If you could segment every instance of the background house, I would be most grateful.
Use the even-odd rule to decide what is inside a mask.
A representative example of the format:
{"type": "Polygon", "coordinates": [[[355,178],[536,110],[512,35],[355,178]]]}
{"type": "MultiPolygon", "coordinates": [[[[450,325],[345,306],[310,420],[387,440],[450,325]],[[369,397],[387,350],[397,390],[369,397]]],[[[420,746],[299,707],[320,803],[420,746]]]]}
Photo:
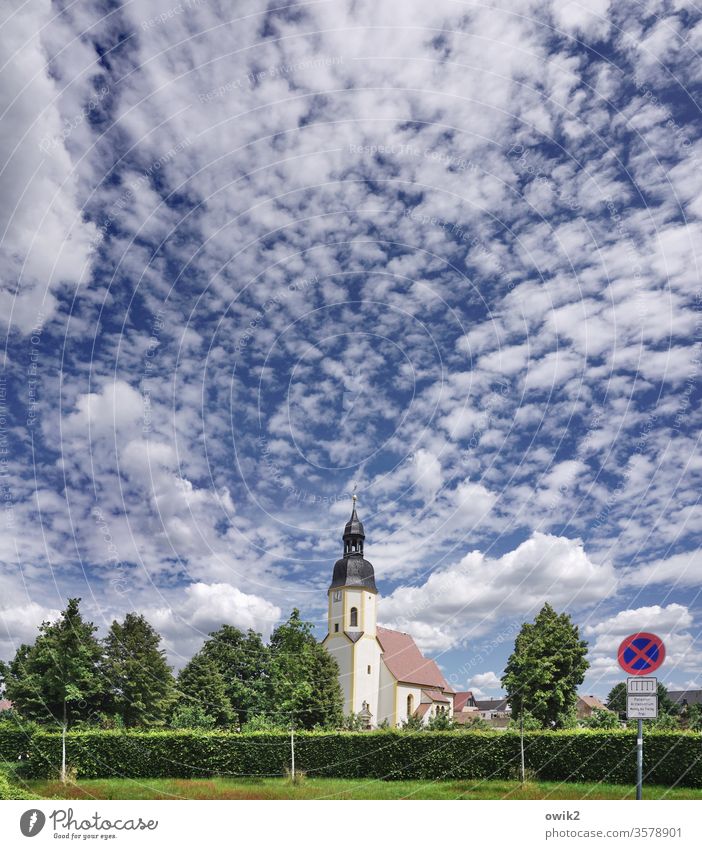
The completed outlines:
{"type": "Polygon", "coordinates": [[[702,704],[702,689],[696,689],[694,690],[668,691],[668,695],[671,700],[682,709],[687,706],[695,704],[702,704]]]}
{"type": "Polygon", "coordinates": [[[475,698],[472,691],[461,691],[454,694],[454,708],[453,719],[456,724],[468,724],[480,715],[475,698]]]}
{"type": "Polygon", "coordinates": [[[578,695],[576,706],[576,715],[578,719],[585,719],[591,716],[594,710],[608,710],[605,704],[597,697],[593,695],[586,695],[584,696],[578,695]]]}
{"type": "Polygon", "coordinates": [[[511,717],[511,709],[505,696],[500,698],[482,700],[482,699],[476,700],[476,705],[480,716],[488,722],[492,726],[498,728],[506,728],[511,717]]]}

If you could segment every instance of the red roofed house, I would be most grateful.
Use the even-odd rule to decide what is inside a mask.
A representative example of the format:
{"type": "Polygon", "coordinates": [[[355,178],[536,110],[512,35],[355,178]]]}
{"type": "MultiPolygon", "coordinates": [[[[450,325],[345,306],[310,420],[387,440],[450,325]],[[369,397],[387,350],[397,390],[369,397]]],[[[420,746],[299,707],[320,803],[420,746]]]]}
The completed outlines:
{"type": "Polygon", "coordinates": [[[378,597],[372,564],[363,557],[364,529],[357,515],[354,496],[353,512],[343,534],[344,548],[343,557],[336,562],[328,595],[328,633],[323,642],[327,650],[338,660],[345,715],[360,714],[371,728],[387,721],[391,726],[401,725],[410,716],[419,717],[425,722],[437,714],[453,715],[455,693],[446,681],[435,661],[424,657],[410,635],[378,626],[376,613],[378,597]]]}
{"type": "Polygon", "coordinates": [[[454,697],[454,722],[458,724],[469,724],[475,720],[480,715],[474,695],[472,691],[465,691],[461,692],[457,692],[454,697]]]}
{"type": "Polygon", "coordinates": [[[591,695],[582,696],[578,695],[576,706],[576,713],[578,720],[592,716],[594,710],[608,710],[606,706],[600,699],[595,696],[591,695]]]}
{"type": "Polygon", "coordinates": [[[478,712],[477,704],[472,691],[465,691],[463,692],[456,692],[454,699],[454,710],[456,713],[461,712],[478,712]]]}

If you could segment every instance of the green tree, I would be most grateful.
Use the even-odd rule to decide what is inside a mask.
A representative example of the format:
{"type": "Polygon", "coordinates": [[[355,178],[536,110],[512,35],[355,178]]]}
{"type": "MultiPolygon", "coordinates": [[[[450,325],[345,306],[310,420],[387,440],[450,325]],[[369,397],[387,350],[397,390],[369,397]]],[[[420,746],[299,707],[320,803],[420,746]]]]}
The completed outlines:
{"type": "Polygon", "coordinates": [[[671,713],[661,712],[660,710],[657,718],[651,720],[647,720],[647,725],[658,730],[680,730],[681,727],[678,715],[671,713]]]}
{"type": "Polygon", "coordinates": [[[686,728],[693,731],[702,731],[702,704],[691,704],[685,708],[681,716],[686,728]]]}
{"type": "Polygon", "coordinates": [[[605,729],[609,730],[619,728],[620,722],[618,714],[610,710],[594,709],[591,715],[583,721],[583,725],[588,728],[595,729],[605,729]]]}
{"type": "Polygon", "coordinates": [[[201,704],[191,703],[185,703],[178,706],[173,712],[170,723],[171,727],[177,729],[190,729],[211,730],[215,725],[215,718],[207,714],[201,704]]]}
{"type": "Polygon", "coordinates": [[[658,704],[659,714],[662,713],[678,716],[680,712],[680,706],[672,701],[665,686],[659,682],[657,686],[658,704]]]}
{"type": "Polygon", "coordinates": [[[185,705],[199,705],[205,714],[213,718],[216,725],[220,727],[231,726],[234,722],[235,716],[227,696],[225,682],[216,665],[201,653],[197,653],[181,671],[178,677],[178,691],[185,705]]]}
{"type": "Polygon", "coordinates": [[[589,665],[586,659],[587,643],[580,639],[578,627],[574,625],[567,614],[557,614],[548,602],[543,607],[533,623],[524,623],[516,639],[514,651],[508,661],[502,683],[506,690],[513,715],[517,718],[522,710],[529,710],[545,728],[562,727],[568,723],[577,699],[577,689],[584,679],[585,673],[589,665]]]}
{"type": "Polygon", "coordinates": [[[165,658],[165,651],[160,648],[161,638],[143,616],[129,612],[122,623],[114,621],[104,642],[105,652],[103,667],[105,678],[109,685],[108,711],[120,716],[126,727],[159,725],[164,723],[171,709],[175,696],[175,680],[165,658]]]}
{"type": "Polygon", "coordinates": [[[541,730],[543,726],[540,720],[535,717],[526,709],[522,718],[519,716],[510,718],[507,728],[507,730],[519,732],[521,730],[528,731],[541,730]]]}
{"type": "Polygon", "coordinates": [[[310,729],[316,726],[327,728],[339,728],[343,722],[342,696],[338,680],[338,666],[336,661],[314,637],[312,624],[302,621],[298,610],[294,609],[289,619],[274,630],[270,643],[270,677],[268,683],[269,709],[281,721],[310,729]]]}
{"type": "Polygon", "coordinates": [[[444,713],[437,713],[429,718],[426,727],[427,730],[432,731],[438,731],[453,730],[455,726],[452,717],[444,713]]]}
{"type": "Polygon", "coordinates": [[[606,700],[606,706],[612,711],[618,714],[622,714],[626,712],[626,698],[627,688],[626,683],[620,682],[611,689],[606,700]]]}
{"type": "Polygon", "coordinates": [[[102,652],[94,634],[97,629],[93,624],[84,621],[79,609],[80,598],[69,599],[66,609],[55,622],[43,622],[33,645],[24,644],[20,646],[11,662],[0,666],[6,696],[21,716],[38,722],[70,726],[75,720],[87,718],[99,706],[103,689],[99,668],[102,652]]]}
{"type": "MultiPolygon", "coordinates": [[[[625,716],[627,708],[626,704],[627,686],[625,682],[620,682],[611,689],[607,697],[606,704],[609,709],[620,715],[625,716]]],[[[658,702],[658,710],[659,714],[677,714],[679,710],[678,706],[670,699],[667,689],[662,683],[658,682],[657,688],[658,702]]]]}
{"type": "Polygon", "coordinates": [[[80,599],[72,597],[56,622],[43,622],[39,629],[39,634],[34,644],[20,646],[13,660],[0,669],[6,696],[23,717],[42,723],[59,723],[63,732],[62,779],[66,778],[65,745],[65,733],[74,721],[86,719],[99,708],[105,684],[100,671],[102,650],[94,635],[97,627],[83,619],[79,609],[80,599]]]}
{"type": "Polygon", "coordinates": [[[366,729],[366,720],[360,715],[356,713],[351,713],[343,717],[342,725],[342,729],[346,731],[362,731],[366,729]]]}
{"type": "Polygon", "coordinates": [[[287,731],[289,728],[289,724],[282,723],[265,714],[254,714],[241,728],[242,732],[247,733],[261,731],[287,731]]]}
{"type": "Polygon", "coordinates": [[[218,630],[211,633],[201,649],[201,653],[216,665],[224,681],[226,693],[232,708],[237,714],[239,725],[246,723],[251,717],[264,711],[266,706],[266,689],[269,675],[270,655],[268,648],[263,642],[261,635],[250,629],[245,633],[231,625],[224,625],[218,630]]]}

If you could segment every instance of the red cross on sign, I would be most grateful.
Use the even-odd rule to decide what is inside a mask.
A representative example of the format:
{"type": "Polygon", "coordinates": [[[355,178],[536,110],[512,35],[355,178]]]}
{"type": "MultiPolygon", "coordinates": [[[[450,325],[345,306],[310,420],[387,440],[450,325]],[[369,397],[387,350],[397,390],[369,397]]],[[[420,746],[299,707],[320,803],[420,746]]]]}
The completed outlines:
{"type": "Polygon", "coordinates": [[[619,665],[630,675],[647,675],[658,669],[665,660],[665,647],[661,638],[654,634],[646,632],[639,632],[630,635],[623,640],[619,647],[618,654],[619,665]]]}

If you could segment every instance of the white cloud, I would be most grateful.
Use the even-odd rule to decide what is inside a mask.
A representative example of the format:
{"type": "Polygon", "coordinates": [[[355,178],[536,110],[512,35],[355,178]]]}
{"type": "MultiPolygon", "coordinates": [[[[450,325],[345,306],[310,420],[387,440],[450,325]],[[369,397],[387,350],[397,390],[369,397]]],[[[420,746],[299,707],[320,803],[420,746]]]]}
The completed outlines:
{"type": "Polygon", "coordinates": [[[419,449],[415,455],[415,467],[414,471],[415,483],[425,495],[431,497],[442,487],[443,481],[441,464],[438,458],[428,451],[424,449],[419,449]]]}
{"type": "MultiPolygon", "coordinates": [[[[28,348],[10,343],[7,361],[17,385],[9,487],[15,526],[0,539],[3,564],[26,563],[27,576],[76,588],[76,562],[83,564],[97,598],[122,567],[135,604],[160,606],[162,586],[221,585],[277,605],[295,597],[317,606],[340,530],[326,506],[358,479],[367,493],[369,548],[380,580],[404,582],[383,604],[395,620],[417,607],[416,632],[424,645],[444,649],[506,616],[520,621],[548,599],[566,605],[594,604],[614,590],[614,564],[646,563],[624,573],[625,584],[647,590],[647,581],[694,587],[698,568],[683,559],[699,547],[699,411],[685,393],[694,375],[699,318],[700,143],[693,119],[671,128],[672,91],[697,73],[677,10],[644,20],[629,3],[515,1],[509,10],[444,2],[311,4],[291,14],[243,0],[232,22],[212,0],[150,27],[142,24],[165,10],[163,0],[128,4],[106,16],[91,1],[54,12],[47,0],[17,8],[2,28],[15,68],[3,71],[3,196],[5,319],[20,268],[24,270],[11,321],[25,331],[42,312],[52,318],[41,337],[40,432],[26,440],[28,348]],[[110,90],[100,122],[87,120],[82,111],[104,79],[110,90]],[[601,61],[582,42],[628,32],[601,61]],[[82,220],[83,209],[97,223],[112,217],[99,252],[86,249],[96,227],[82,220]],[[71,124],[70,137],[41,154],[39,142],[59,132],[71,124]],[[508,555],[495,556],[515,534],[534,536],[508,555]],[[547,530],[587,540],[587,555],[575,540],[535,533],[547,530]],[[444,567],[469,547],[481,549],[456,566],[444,567]],[[395,152],[369,153],[370,145],[389,145],[395,152]],[[631,63],[650,91],[631,79],[631,63]],[[109,531],[92,518],[97,504],[109,531]]],[[[57,606],[36,592],[39,606],[57,606]]]]}
{"type": "Polygon", "coordinates": [[[179,592],[167,592],[164,597],[172,599],[169,607],[145,608],[144,615],[164,637],[165,643],[178,666],[183,664],[178,658],[187,658],[196,650],[208,634],[224,624],[229,624],[244,630],[252,629],[268,637],[281,616],[281,609],[260,596],[243,593],[235,587],[226,583],[209,584],[198,582],[189,585],[179,592]]]}
{"type": "Polygon", "coordinates": [[[482,688],[489,691],[498,691],[502,689],[500,678],[494,671],[488,671],[474,675],[468,682],[468,686],[474,693],[479,692],[483,693],[485,691],[482,688]]]}
{"type": "MultiPolygon", "coordinates": [[[[49,75],[40,33],[53,15],[54,27],[61,28],[48,0],[34,0],[16,7],[3,21],[0,30],[0,53],[9,58],[0,75],[1,144],[4,152],[0,170],[0,190],[3,200],[0,210],[0,275],[2,282],[0,293],[0,319],[27,332],[53,313],[56,303],[53,292],[62,284],[85,282],[90,269],[90,243],[96,232],[94,226],[82,220],[78,186],[80,179],[62,138],[67,126],[86,121],[82,103],[74,105],[76,114],[62,115],[60,110],[61,88],[49,75]]],[[[74,52],[81,52],[81,46],[75,45],[74,52]]]]}
{"type": "Polygon", "coordinates": [[[607,15],[611,0],[571,0],[564,0],[564,2],[554,2],[552,7],[556,25],[569,33],[600,38],[605,37],[609,26],[607,15]]]}
{"type": "MultiPolygon", "coordinates": [[[[121,620],[126,613],[134,609],[143,613],[152,625],[162,636],[171,661],[178,667],[197,650],[208,634],[224,624],[231,624],[243,630],[252,629],[268,637],[281,617],[281,609],[260,595],[245,593],[228,583],[212,583],[196,582],[176,590],[168,588],[156,592],[162,604],[153,606],[155,586],[146,591],[131,584],[131,576],[121,576],[127,594],[119,595],[103,590],[98,604],[88,597],[81,600],[81,611],[85,619],[98,625],[97,637],[103,636],[113,619],[121,620]]],[[[22,587],[9,576],[3,579],[3,587],[18,603],[0,608],[0,658],[11,658],[22,642],[32,643],[36,638],[42,621],[55,621],[65,606],[65,599],[59,600],[60,607],[50,607],[35,600],[27,601],[21,598],[22,590],[28,590],[27,582],[22,587]]],[[[37,597],[40,598],[41,587],[36,585],[37,597]]],[[[80,594],[76,588],[74,595],[80,594]]]]}
{"type": "Polygon", "coordinates": [[[145,415],[145,404],[141,394],[125,381],[119,379],[104,385],[100,391],[82,394],[76,399],[76,411],[67,418],[64,424],[66,435],[70,437],[74,433],[90,433],[92,438],[108,437],[123,439],[126,433],[135,434],[140,431],[145,415]]]}
{"type": "Polygon", "coordinates": [[[225,622],[231,623],[243,629],[253,629],[268,634],[281,615],[281,609],[259,597],[242,593],[237,588],[227,584],[206,584],[199,582],[186,588],[185,593],[186,600],[179,611],[193,626],[204,632],[225,622]]]}
{"type": "Polygon", "coordinates": [[[662,629],[664,633],[671,633],[674,628],[688,628],[692,623],[692,616],[687,607],[677,604],[671,604],[667,606],[654,605],[635,609],[622,610],[614,616],[595,625],[591,625],[586,628],[586,633],[613,639],[638,631],[651,631],[655,628],[662,629]]]}
{"type": "Polygon", "coordinates": [[[594,563],[586,554],[581,541],[536,532],[516,549],[498,558],[488,557],[477,551],[467,555],[455,565],[434,573],[419,587],[401,586],[380,602],[379,615],[384,623],[412,632],[421,647],[427,650],[445,650],[489,630],[495,621],[535,615],[546,601],[559,608],[581,609],[606,598],[616,589],[616,577],[612,565],[594,563]]]}
{"type": "Polygon", "coordinates": [[[693,650],[694,639],[689,630],[693,624],[693,616],[687,606],[675,603],[665,606],[653,605],[632,609],[626,609],[594,625],[588,625],[584,630],[585,636],[594,639],[590,646],[591,676],[624,675],[617,662],[617,653],[620,643],[627,635],[641,631],[655,633],[663,639],[666,647],[666,660],[657,675],[663,679],[676,675],[681,670],[695,671],[698,665],[693,650]]]}
{"type": "Polygon", "coordinates": [[[644,587],[663,584],[669,587],[699,587],[702,583],[702,558],[699,551],[695,550],[626,569],[623,572],[621,580],[623,586],[637,586],[644,587]]]}
{"type": "MultiPolygon", "coordinates": [[[[0,658],[11,658],[22,643],[32,643],[37,635],[39,626],[45,621],[53,621],[59,616],[60,610],[46,607],[34,601],[25,601],[12,606],[3,606],[0,610],[0,658]]],[[[3,588],[5,592],[9,589],[8,585],[3,579],[3,588]]]]}

